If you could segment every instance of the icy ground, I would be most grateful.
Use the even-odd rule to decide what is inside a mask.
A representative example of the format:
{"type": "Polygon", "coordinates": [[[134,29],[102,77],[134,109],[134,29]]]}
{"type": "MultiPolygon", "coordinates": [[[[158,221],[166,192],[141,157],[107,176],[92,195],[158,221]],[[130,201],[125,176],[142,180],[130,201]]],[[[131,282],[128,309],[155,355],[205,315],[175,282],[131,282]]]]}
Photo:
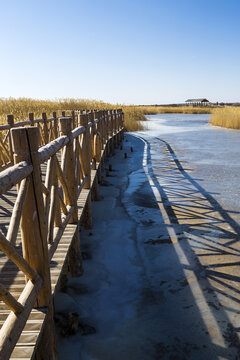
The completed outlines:
{"type": "MultiPolygon", "coordinates": [[[[75,335],[62,336],[59,321],[57,334],[59,359],[106,360],[148,360],[152,359],[191,360],[239,359],[240,300],[239,289],[240,272],[239,217],[236,207],[234,213],[225,209],[215,198],[220,197],[221,186],[219,185],[217,196],[205,190],[203,181],[197,177],[193,165],[191,170],[184,167],[174,149],[177,148],[186,162],[186,154],[181,152],[180,137],[172,148],[173,135],[166,130],[160,141],[149,130],[148,134],[126,135],[123,144],[123,149],[117,149],[114,157],[110,157],[105,167],[113,166],[100,189],[101,200],[93,203],[93,230],[81,230],[81,245],[84,257],[84,275],[80,278],[69,278],[68,285],[65,293],[59,293],[55,300],[55,309],[57,314],[79,313],[80,320],[87,328],[86,333],[80,328],[75,335]],[[126,160],[123,153],[127,153],[126,160]]],[[[213,182],[206,178],[206,183],[210,188],[213,182]]],[[[175,137],[182,133],[176,126],[175,137]]]]}

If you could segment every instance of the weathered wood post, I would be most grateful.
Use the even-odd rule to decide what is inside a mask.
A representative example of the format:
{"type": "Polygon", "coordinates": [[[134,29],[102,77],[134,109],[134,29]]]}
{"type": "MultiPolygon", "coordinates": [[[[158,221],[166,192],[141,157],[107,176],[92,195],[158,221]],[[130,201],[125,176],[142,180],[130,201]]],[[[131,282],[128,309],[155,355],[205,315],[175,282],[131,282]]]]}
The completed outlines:
{"type": "Polygon", "coordinates": [[[47,232],[45,219],[40,166],[38,149],[39,139],[39,131],[37,127],[30,127],[26,128],[16,128],[11,130],[13,144],[14,162],[15,164],[24,160],[32,162],[33,170],[30,179],[28,190],[22,212],[21,226],[23,255],[24,258],[34,270],[36,270],[41,277],[43,281],[42,287],[37,298],[35,307],[46,307],[48,310],[47,320],[41,340],[44,344],[44,348],[39,348],[39,359],[45,359],[49,360],[56,359],[56,348],[55,331],[53,317],[53,310],[48,252],[47,241],[47,232]]]}
{"type": "Polygon", "coordinates": [[[72,127],[74,130],[77,126],[77,119],[76,112],[74,110],[71,112],[72,118],[72,127]]]}
{"type": "Polygon", "coordinates": [[[74,210],[69,223],[73,223],[78,221],[77,204],[77,182],[75,176],[75,161],[73,148],[72,127],[72,117],[66,117],[64,118],[60,118],[60,135],[67,135],[70,141],[66,146],[66,151],[64,151],[62,162],[65,178],[68,185],[69,191],[71,197],[72,203],[68,203],[68,199],[66,199],[66,205],[74,206],[74,210]]]}
{"type": "Polygon", "coordinates": [[[14,126],[14,115],[7,115],[7,122],[10,127],[9,132],[8,144],[9,148],[9,152],[11,160],[12,162],[13,160],[13,154],[12,145],[11,134],[11,130],[14,126]]]}
{"type": "Polygon", "coordinates": [[[116,148],[117,148],[118,144],[117,133],[118,132],[117,125],[117,111],[115,108],[113,111],[113,121],[114,127],[113,131],[114,131],[113,143],[113,147],[116,148]]]}
{"type": "Polygon", "coordinates": [[[54,131],[54,134],[55,140],[58,136],[58,124],[57,113],[55,112],[53,112],[54,123],[53,127],[54,131]]]}
{"type": "Polygon", "coordinates": [[[91,143],[90,134],[88,126],[88,114],[81,114],[80,117],[80,125],[85,127],[85,131],[83,135],[82,144],[83,156],[84,174],[87,178],[85,183],[84,188],[90,189],[91,183],[91,170],[90,166],[91,158],[91,143]]]}
{"type": "Polygon", "coordinates": [[[96,168],[95,148],[94,143],[95,139],[96,127],[94,120],[94,112],[92,111],[88,113],[88,122],[89,120],[92,124],[91,128],[89,129],[90,133],[90,140],[91,144],[90,148],[91,155],[90,162],[92,159],[92,169],[95,170],[96,168]]]}
{"type": "MultiPolygon", "coordinates": [[[[72,130],[72,117],[64,117],[60,119],[60,135],[67,135],[70,140],[66,146],[66,150],[64,153],[62,161],[63,162],[65,179],[68,185],[69,193],[71,197],[71,204],[67,198],[66,200],[66,204],[74,207],[73,213],[69,222],[70,224],[78,224],[78,218],[77,199],[78,195],[77,190],[77,180],[75,174],[75,157],[73,145],[72,130]]],[[[70,248],[68,260],[69,264],[69,269],[72,276],[78,276],[82,274],[82,260],[80,248],[79,227],[77,226],[73,240],[70,248]]]]}
{"type": "Polygon", "coordinates": [[[42,113],[43,125],[43,134],[44,142],[46,145],[49,141],[49,135],[48,130],[47,117],[46,113],[42,113]]]}
{"type": "Polygon", "coordinates": [[[29,113],[28,116],[30,122],[31,120],[31,126],[34,126],[34,113],[29,113]]]}
{"type": "Polygon", "coordinates": [[[105,158],[104,160],[105,154],[105,150],[104,152],[105,144],[105,117],[104,110],[100,110],[99,112],[98,110],[99,125],[100,143],[101,149],[100,147],[99,153],[100,151],[100,162],[98,178],[100,184],[102,181],[102,173],[104,170],[104,164],[105,158]]]}
{"type": "MultiPolygon", "coordinates": [[[[86,176],[86,181],[84,187],[84,189],[90,189],[91,185],[91,142],[89,129],[88,124],[88,114],[81,114],[80,117],[80,125],[85,127],[85,131],[82,136],[82,142],[81,144],[83,156],[83,171],[85,178],[86,176]]],[[[85,211],[83,219],[83,226],[86,228],[91,228],[92,226],[92,219],[91,198],[91,194],[89,193],[86,204],[85,209],[85,211]]]]}
{"type": "Polygon", "coordinates": [[[119,129],[120,131],[119,120],[119,113],[118,108],[116,111],[115,109],[116,123],[116,145],[118,146],[120,143],[120,136],[119,129]]]}
{"type": "Polygon", "coordinates": [[[106,119],[105,110],[103,110],[102,113],[102,149],[104,149],[104,146],[106,142],[106,119]]]}
{"type": "Polygon", "coordinates": [[[92,120],[94,125],[93,130],[94,130],[93,137],[93,155],[95,167],[97,170],[97,173],[93,182],[91,191],[92,195],[92,200],[95,201],[99,200],[98,181],[99,178],[101,178],[101,168],[99,167],[97,168],[97,162],[98,164],[101,160],[101,144],[99,128],[100,128],[100,120],[98,117],[98,111],[94,111],[93,116],[93,120],[92,120]],[[94,120],[98,120],[97,124],[94,120]],[[100,156],[99,154],[100,151],[100,156]]]}
{"type": "Polygon", "coordinates": [[[118,118],[118,144],[120,144],[122,139],[122,131],[121,116],[122,110],[120,109],[117,110],[118,116],[117,114],[118,118]]]}
{"type": "Polygon", "coordinates": [[[109,140],[111,136],[111,118],[110,114],[108,110],[106,110],[106,140],[107,142],[106,147],[107,145],[106,154],[108,156],[110,156],[110,142],[109,140]]]}
{"type": "Polygon", "coordinates": [[[121,113],[120,122],[122,130],[121,133],[121,140],[123,140],[124,136],[124,114],[121,108],[121,113]]]}

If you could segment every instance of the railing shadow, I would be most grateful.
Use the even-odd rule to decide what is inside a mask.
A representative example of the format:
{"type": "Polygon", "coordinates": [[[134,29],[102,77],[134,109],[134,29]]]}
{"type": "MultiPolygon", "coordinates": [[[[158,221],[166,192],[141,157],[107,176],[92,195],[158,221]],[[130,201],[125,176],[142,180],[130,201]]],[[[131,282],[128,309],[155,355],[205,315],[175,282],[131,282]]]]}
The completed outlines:
{"type": "MultiPolygon", "coordinates": [[[[202,324],[198,327],[204,326],[209,337],[206,345],[210,350],[208,359],[231,358],[236,359],[228,356],[232,349],[234,353],[240,349],[240,343],[238,335],[240,324],[240,267],[240,244],[239,240],[240,234],[240,226],[230,214],[239,215],[237,211],[225,210],[214,197],[201,186],[183,167],[172,147],[164,140],[157,138],[159,145],[158,149],[161,154],[156,162],[152,160],[151,149],[151,143],[140,137],[145,143],[145,171],[157,203],[160,209],[160,219],[161,227],[165,226],[170,239],[176,237],[178,242],[173,241],[176,258],[176,268],[180,265],[189,285],[189,295],[192,299],[192,303],[198,311],[202,324]],[[165,223],[164,210],[167,214],[170,224],[165,223]]],[[[167,242],[165,237],[161,243],[161,237],[156,241],[149,242],[160,245],[167,242]]]]}

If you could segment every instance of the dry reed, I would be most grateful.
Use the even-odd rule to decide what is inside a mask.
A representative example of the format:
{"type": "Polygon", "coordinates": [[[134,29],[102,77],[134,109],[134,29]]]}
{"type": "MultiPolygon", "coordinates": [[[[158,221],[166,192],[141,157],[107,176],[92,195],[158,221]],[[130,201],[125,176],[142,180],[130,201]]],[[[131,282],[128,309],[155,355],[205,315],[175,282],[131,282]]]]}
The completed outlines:
{"type": "Polygon", "coordinates": [[[236,129],[240,129],[240,108],[238,107],[226,107],[224,108],[218,109],[214,109],[211,116],[210,123],[213,125],[227,128],[236,129]]]}
{"type": "Polygon", "coordinates": [[[209,108],[184,106],[183,107],[159,106],[124,106],[111,104],[100,101],[85,99],[72,99],[74,98],[51,100],[39,100],[28,98],[19,98],[17,99],[13,98],[1,99],[0,97],[0,123],[6,123],[6,114],[13,114],[16,121],[23,121],[27,119],[29,112],[33,112],[36,119],[37,118],[41,117],[41,113],[46,112],[48,116],[52,116],[52,111],[83,110],[97,109],[95,110],[117,108],[122,107],[125,114],[125,129],[128,131],[144,130],[144,125],[143,121],[146,120],[145,115],[149,114],[166,113],[187,113],[191,114],[196,113],[209,113],[212,109],[209,108]]]}

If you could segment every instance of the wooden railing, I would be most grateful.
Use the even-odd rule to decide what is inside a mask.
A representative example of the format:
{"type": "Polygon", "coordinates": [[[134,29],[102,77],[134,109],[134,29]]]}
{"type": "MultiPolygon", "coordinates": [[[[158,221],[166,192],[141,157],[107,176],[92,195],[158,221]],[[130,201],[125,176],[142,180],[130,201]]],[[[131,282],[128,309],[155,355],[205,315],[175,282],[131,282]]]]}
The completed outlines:
{"type": "MultiPolygon", "coordinates": [[[[9,190],[17,185],[17,197],[6,233],[0,230],[0,249],[25,275],[26,283],[20,296],[17,300],[4,286],[0,284],[0,298],[7,306],[10,312],[0,331],[0,359],[8,359],[12,352],[20,336],[28,318],[33,308],[45,308],[48,314],[48,323],[44,330],[44,337],[49,345],[44,349],[45,359],[56,359],[53,317],[53,311],[50,272],[49,264],[57,248],[67,224],[78,224],[77,200],[83,189],[91,189],[91,170],[97,168],[104,153],[122,140],[123,132],[123,114],[121,110],[83,112],[75,111],[69,116],[63,116],[57,117],[55,112],[50,120],[43,114],[42,119],[34,119],[33,114],[29,114],[29,120],[19,123],[14,123],[12,116],[8,116],[8,125],[0,126],[0,157],[2,170],[0,174],[0,195],[6,195],[9,190]],[[16,241],[21,229],[21,253],[17,250],[16,241]]],[[[80,251],[79,232],[77,231],[72,246],[69,267],[72,275],[79,275],[81,256],[80,251]]]]}

